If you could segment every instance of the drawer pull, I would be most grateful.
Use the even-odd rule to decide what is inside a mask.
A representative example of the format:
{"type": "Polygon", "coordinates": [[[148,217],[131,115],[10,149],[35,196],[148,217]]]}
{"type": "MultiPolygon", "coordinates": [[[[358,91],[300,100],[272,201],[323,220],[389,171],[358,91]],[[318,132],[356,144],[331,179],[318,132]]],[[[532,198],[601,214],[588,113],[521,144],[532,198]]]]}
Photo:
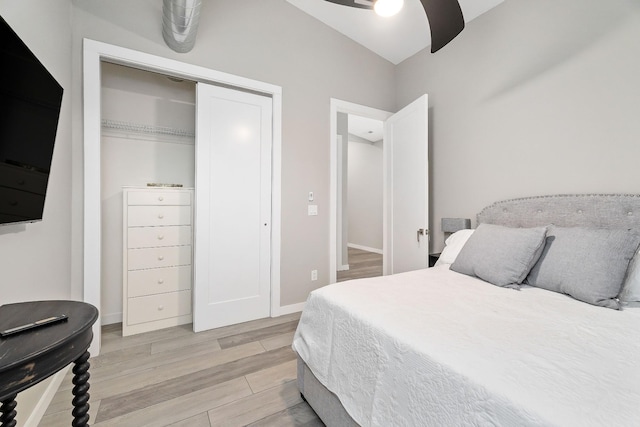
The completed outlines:
{"type": "Polygon", "coordinates": [[[164,282],[164,280],[162,279],[158,279],[157,283],[159,284],[163,284],[164,282]]]}
{"type": "Polygon", "coordinates": [[[164,217],[165,216],[161,213],[157,215],[159,216],[158,217],[159,219],[163,219],[164,217]]]}
{"type": "Polygon", "coordinates": [[[159,305],[158,307],[158,311],[160,311],[164,310],[164,306],[163,305],[159,305]]]}
{"type": "Polygon", "coordinates": [[[164,260],[164,256],[163,255],[159,255],[158,258],[159,262],[160,261],[164,260]]]}
{"type": "Polygon", "coordinates": [[[158,199],[159,201],[163,201],[164,199],[164,197],[163,196],[159,196],[158,199]]]}
{"type": "Polygon", "coordinates": [[[164,238],[164,236],[162,235],[158,235],[158,240],[163,240],[164,238]]]}

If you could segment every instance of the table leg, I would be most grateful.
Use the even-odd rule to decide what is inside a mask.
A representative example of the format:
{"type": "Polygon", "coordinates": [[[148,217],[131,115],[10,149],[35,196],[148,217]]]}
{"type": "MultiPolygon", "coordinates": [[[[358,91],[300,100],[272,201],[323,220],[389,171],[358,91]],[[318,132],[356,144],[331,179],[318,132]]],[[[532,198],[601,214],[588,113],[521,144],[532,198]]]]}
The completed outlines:
{"type": "Polygon", "coordinates": [[[17,404],[15,400],[17,395],[13,393],[13,395],[2,401],[0,405],[0,426],[5,427],[15,427],[17,422],[15,419],[17,413],[15,409],[17,404]]]}
{"type": "Polygon", "coordinates": [[[84,354],[74,361],[73,372],[74,376],[72,381],[74,385],[72,392],[74,396],[72,403],[74,408],[72,412],[74,418],[72,423],[72,427],[84,427],[88,426],[89,416],[88,412],[90,407],[89,402],[90,396],[88,392],[90,386],[88,382],[90,376],[89,371],[90,364],[88,361],[90,354],[87,350],[84,354]]]}

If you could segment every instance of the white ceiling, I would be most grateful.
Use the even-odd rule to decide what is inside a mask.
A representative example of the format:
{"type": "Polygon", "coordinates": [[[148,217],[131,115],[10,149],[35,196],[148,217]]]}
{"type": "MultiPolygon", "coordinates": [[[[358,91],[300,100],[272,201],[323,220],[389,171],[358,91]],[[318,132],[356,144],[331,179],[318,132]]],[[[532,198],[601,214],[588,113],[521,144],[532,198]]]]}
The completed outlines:
{"type": "Polygon", "coordinates": [[[349,114],[348,117],[348,133],[365,139],[372,142],[376,142],[383,139],[383,123],[382,121],[349,114]]]}
{"type": "MultiPolygon", "coordinates": [[[[428,22],[420,0],[405,0],[404,8],[394,17],[384,18],[377,15],[373,10],[361,9],[343,6],[322,0],[287,0],[288,2],[394,64],[398,64],[431,44],[428,22]]],[[[459,0],[466,23],[503,2],[505,0],[459,0]]]]}

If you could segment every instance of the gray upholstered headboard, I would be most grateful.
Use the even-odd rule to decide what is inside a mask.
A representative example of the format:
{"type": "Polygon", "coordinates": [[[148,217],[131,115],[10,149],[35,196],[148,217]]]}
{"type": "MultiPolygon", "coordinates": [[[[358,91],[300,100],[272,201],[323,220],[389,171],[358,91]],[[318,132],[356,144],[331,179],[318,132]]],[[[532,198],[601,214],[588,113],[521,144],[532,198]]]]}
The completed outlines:
{"type": "Polygon", "coordinates": [[[640,228],[640,195],[618,194],[584,194],[582,195],[559,195],[534,197],[514,199],[497,202],[483,209],[477,216],[477,224],[484,223],[495,224],[513,227],[532,227],[548,225],[552,224],[567,227],[626,228],[640,228]]]}

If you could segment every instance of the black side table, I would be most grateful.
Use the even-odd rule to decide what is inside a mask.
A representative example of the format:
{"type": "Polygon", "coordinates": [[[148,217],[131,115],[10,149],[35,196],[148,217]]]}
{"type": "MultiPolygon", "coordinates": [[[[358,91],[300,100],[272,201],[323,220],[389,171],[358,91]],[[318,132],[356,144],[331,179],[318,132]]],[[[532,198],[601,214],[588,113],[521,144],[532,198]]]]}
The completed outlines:
{"type": "Polygon", "coordinates": [[[74,419],[72,427],[88,426],[89,394],[89,354],[87,350],[93,338],[92,327],[98,316],[98,310],[90,304],[72,301],[39,301],[0,305],[0,331],[59,315],[64,314],[68,317],[66,321],[36,328],[21,333],[0,338],[0,427],[16,427],[16,399],[18,393],[38,383],[54,374],[69,364],[74,363],[73,413],[74,419]]]}

